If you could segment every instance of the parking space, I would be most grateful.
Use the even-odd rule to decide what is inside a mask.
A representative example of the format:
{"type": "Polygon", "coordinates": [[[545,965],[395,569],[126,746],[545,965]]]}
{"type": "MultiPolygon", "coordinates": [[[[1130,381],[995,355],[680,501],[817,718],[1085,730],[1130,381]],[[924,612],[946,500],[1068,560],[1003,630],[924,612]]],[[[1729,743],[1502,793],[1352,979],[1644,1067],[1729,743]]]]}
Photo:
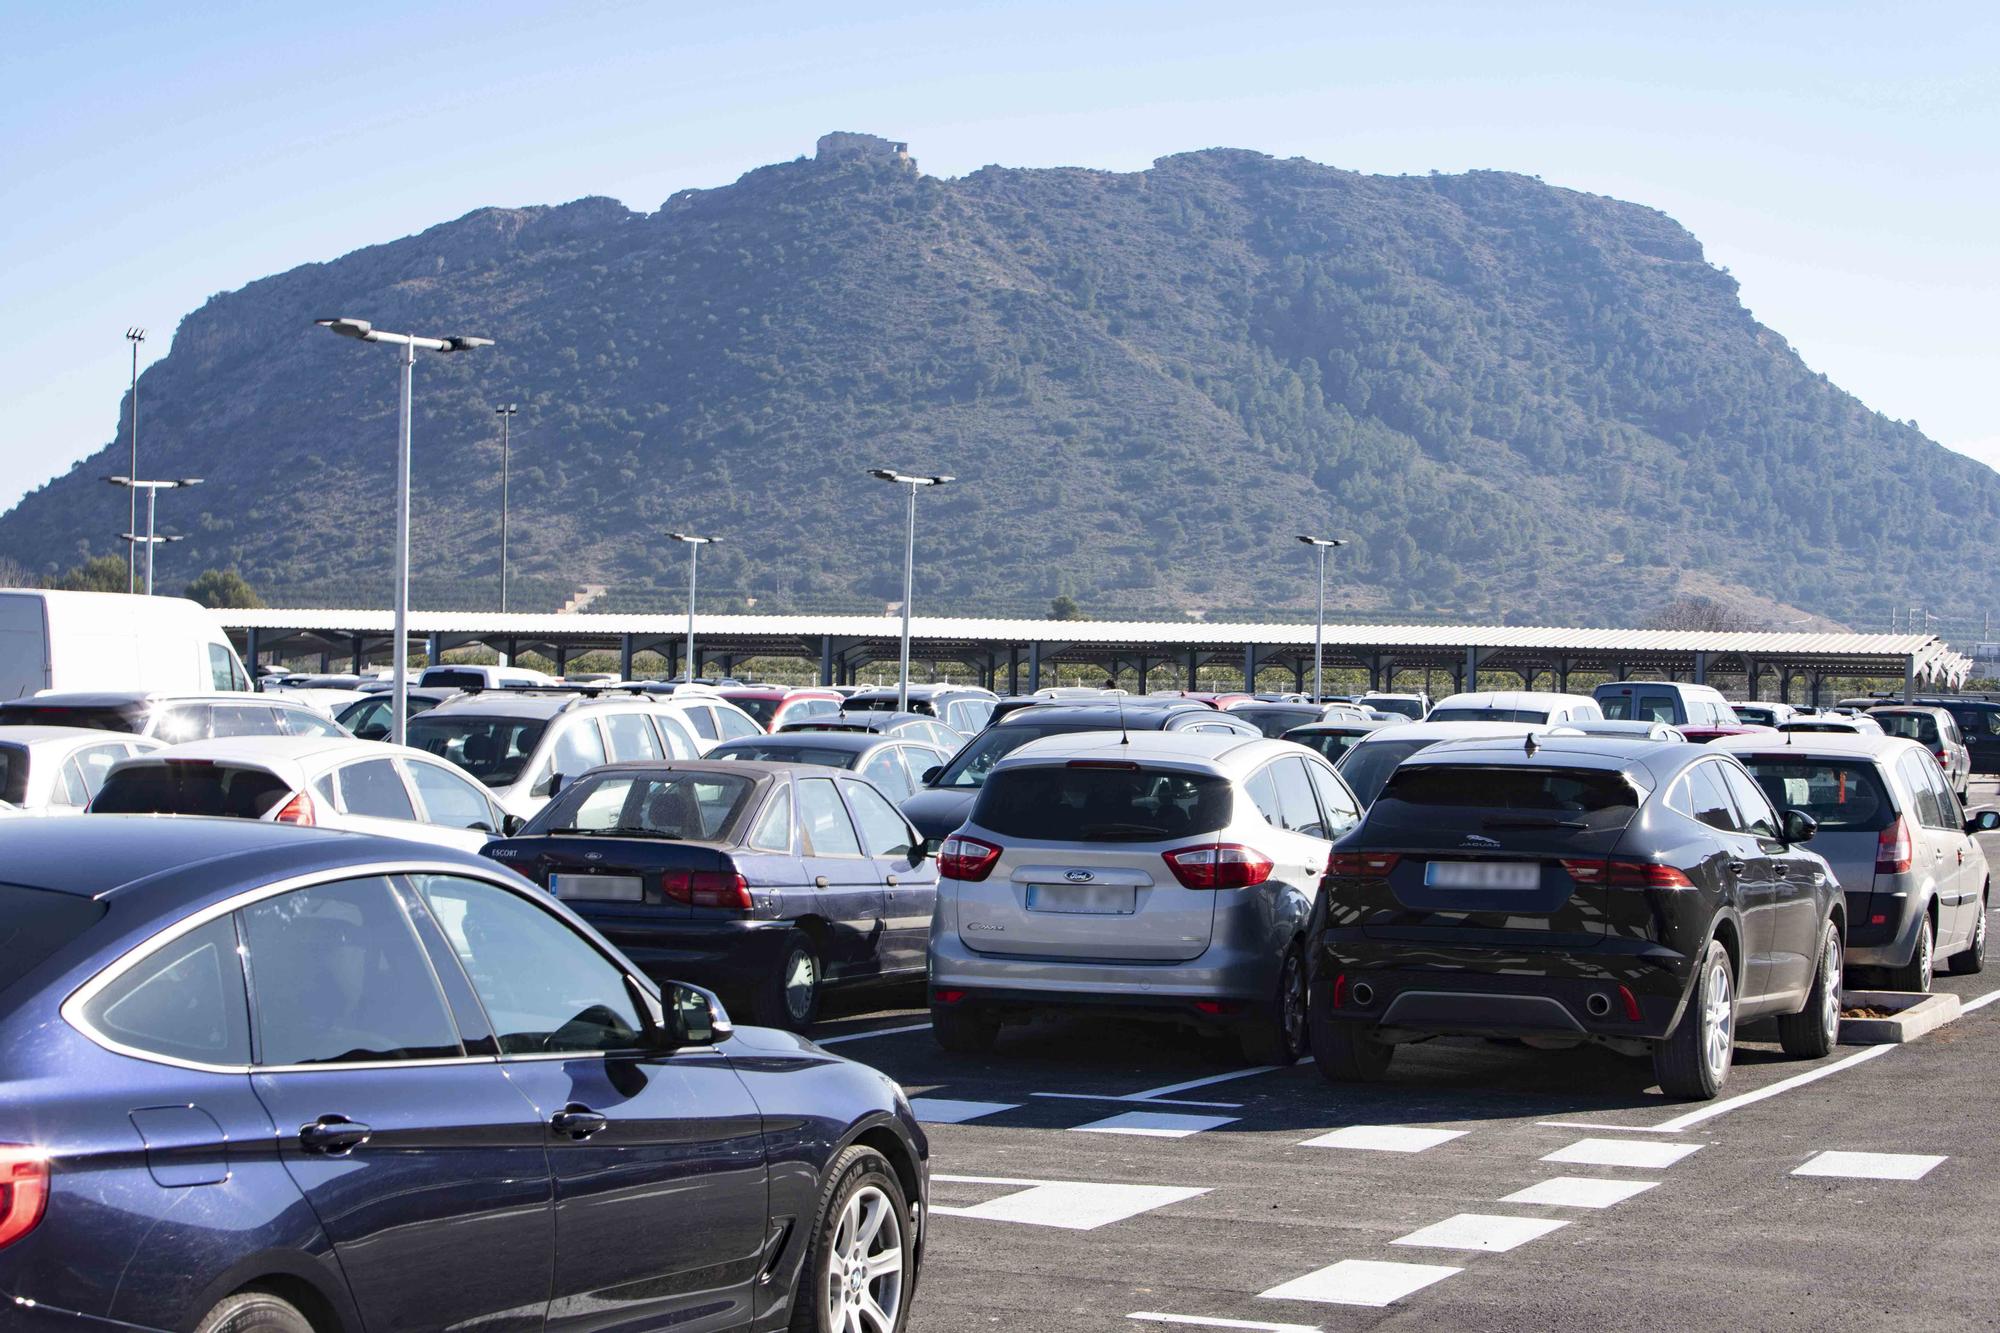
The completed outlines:
{"type": "Polygon", "coordinates": [[[914,1329],[1066,1330],[1167,1327],[1293,1330],[1369,1327],[1597,1328],[1725,1322],[1763,1328],[1858,1326],[1990,1327],[1996,1299],[1985,1254],[2000,1216],[1999,1116],[1983,1073],[2000,1054],[2000,974],[1937,979],[1967,1005],[1960,1019],[1905,1047],[1842,1047],[1819,1062],[1787,1059],[1767,1024],[1746,1028],[1724,1097],[1709,1103],[1672,1102],[1657,1091],[1650,1063],[1592,1049],[1548,1053],[1490,1041],[1439,1040],[1403,1050],[1383,1084],[1330,1087],[1311,1066],[1247,1070],[1223,1048],[1167,1028],[1090,1018],[1008,1029],[990,1056],[948,1055],[934,1045],[920,1009],[887,1007],[835,1017],[826,1031],[842,1053],[880,1067],[904,1083],[934,1140],[935,1227],[914,1329]]]}

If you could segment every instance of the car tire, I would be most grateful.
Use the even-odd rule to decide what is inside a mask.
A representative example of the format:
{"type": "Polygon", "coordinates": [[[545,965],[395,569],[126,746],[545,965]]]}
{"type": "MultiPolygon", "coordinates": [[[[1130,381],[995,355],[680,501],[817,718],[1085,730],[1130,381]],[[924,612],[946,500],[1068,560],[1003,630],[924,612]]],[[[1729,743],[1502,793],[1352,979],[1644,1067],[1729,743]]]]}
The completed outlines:
{"type": "Polygon", "coordinates": [[[857,1145],[844,1149],[828,1168],[829,1186],[813,1231],[793,1301],[789,1333],[842,1333],[854,1326],[897,1333],[906,1328],[916,1275],[914,1243],[907,1199],[889,1161],[873,1148],[857,1145]],[[872,1300],[881,1317],[868,1314],[851,1324],[849,1316],[857,1297],[872,1300]],[[883,1298],[893,1293],[893,1308],[884,1308],[883,1298]],[[882,1232],[893,1226],[893,1237],[885,1241],[882,1232]]]}
{"type": "Polygon", "coordinates": [[[932,1034],[936,1043],[945,1051],[958,1054],[982,1054],[990,1051],[996,1042],[1000,1025],[998,1020],[974,1007],[959,1005],[948,1006],[933,1004],[930,1009],[932,1034]]]}
{"type": "Polygon", "coordinates": [[[1785,1052],[1794,1058],[1813,1059],[1824,1057],[1837,1046],[1842,1002],[1841,991],[1843,954],[1838,933],[1832,922],[1825,927],[1817,970],[1804,1006],[1798,1014],[1780,1016],[1777,1021],[1781,1044],[1785,1052]]]}
{"type": "Polygon", "coordinates": [[[1905,964],[1884,969],[1887,988],[1893,991],[1912,993],[1928,993],[1935,976],[1936,925],[1933,919],[1927,911],[1921,920],[1910,958],[1905,964]]]}
{"type": "Polygon", "coordinates": [[[779,952],[779,964],[750,997],[753,1022],[760,1026],[780,1028],[795,1032],[806,1032],[816,1019],[820,1005],[822,976],[820,956],[812,937],[803,931],[793,930],[787,936],[779,952]]]}
{"type": "Polygon", "coordinates": [[[220,1302],[196,1325],[196,1333],[313,1333],[313,1325],[296,1307],[272,1293],[257,1291],[235,1293],[220,1302]]]}
{"type": "Polygon", "coordinates": [[[1989,893],[1983,892],[1979,903],[1973,938],[1968,947],[1948,960],[1947,966],[1951,975],[1970,975],[1982,972],[1986,953],[1989,903],[1989,893]]]}
{"type": "Polygon", "coordinates": [[[1385,1076],[1394,1054],[1394,1045],[1375,1040],[1368,1023],[1333,1019],[1327,1012],[1331,1002],[1325,987],[1319,987],[1311,997],[1308,1026],[1311,1050],[1319,1072],[1329,1083],[1376,1082],[1385,1076]]]}
{"type": "Polygon", "coordinates": [[[1275,997],[1238,1035],[1243,1057],[1252,1065],[1291,1066],[1303,1056],[1309,1044],[1307,992],[1304,959],[1297,945],[1287,951],[1281,966],[1275,997]]]}
{"type": "Polygon", "coordinates": [[[1711,940],[1703,955],[1689,999],[1678,1024],[1669,1036],[1655,1044],[1653,1053],[1655,1073],[1664,1094],[1701,1101],[1717,1096],[1732,1066],[1736,1023],[1736,999],[1729,955],[1720,942],[1711,940]]]}

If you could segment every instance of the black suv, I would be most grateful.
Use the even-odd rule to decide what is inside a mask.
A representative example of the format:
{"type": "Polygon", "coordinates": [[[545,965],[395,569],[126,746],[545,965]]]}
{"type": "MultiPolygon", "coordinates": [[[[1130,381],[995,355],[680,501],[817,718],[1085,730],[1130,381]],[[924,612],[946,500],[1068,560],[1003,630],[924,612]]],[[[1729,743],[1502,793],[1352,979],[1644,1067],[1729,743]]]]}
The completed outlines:
{"type": "Polygon", "coordinates": [[[1528,1038],[1540,1047],[1598,1042],[1633,1054],[1652,1053],[1661,1087],[1670,1095],[1713,1098],[1729,1074],[1738,1023],[1776,1015],[1785,1051],[1805,1059],[1828,1054],[1837,1038],[1845,925],[1844,898],[1824,859],[1803,847],[1817,827],[1802,811],[1779,812],[1737,760],[1693,744],[1547,735],[1444,742],[1412,755],[1396,770],[1360,825],[1335,845],[1309,930],[1310,1024],[1315,1062],[1330,1081],[1379,1079],[1398,1043],[1444,1034],[1528,1038]]]}

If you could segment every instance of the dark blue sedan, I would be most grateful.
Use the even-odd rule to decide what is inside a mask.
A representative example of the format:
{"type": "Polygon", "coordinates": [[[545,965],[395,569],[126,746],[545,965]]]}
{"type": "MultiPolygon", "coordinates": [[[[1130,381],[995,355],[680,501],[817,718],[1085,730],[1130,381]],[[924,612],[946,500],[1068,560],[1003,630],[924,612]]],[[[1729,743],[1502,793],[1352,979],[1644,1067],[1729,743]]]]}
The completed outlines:
{"type": "Polygon", "coordinates": [[[6,823],[0,841],[0,1328],[347,1333],[411,1330],[903,1329],[917,1276],[927,1183],[927,1144],[899,1089],[883,1076],[782,1032],[733,1028],[713,997],[689,985],[654,985],[567,908],[490,860],[392,840],[231,820],[96,816],[6,823]]]}

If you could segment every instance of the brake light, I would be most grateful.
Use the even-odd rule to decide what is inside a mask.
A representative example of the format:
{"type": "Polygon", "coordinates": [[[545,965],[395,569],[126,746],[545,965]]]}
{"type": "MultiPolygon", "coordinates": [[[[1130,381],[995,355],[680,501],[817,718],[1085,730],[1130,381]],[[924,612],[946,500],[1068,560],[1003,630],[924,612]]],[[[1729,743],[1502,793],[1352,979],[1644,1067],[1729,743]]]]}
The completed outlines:
{"type": "Polygon", "coordinates": [[[4,1248],[33,1230],[43,1217],[49,1192],[49,1170],[46,1158],[37,1150],[26,1146],[0,1144],[0,1248],[4,1248]]]}
{"type": "Polygon", "coordinates": [[[1949,768],[1949,760],[1947,752],[1943,748],[1933,752],[1936,760],[1942,768],[1949,768]]]}
{"type": "Polygon", "coordinates": [[[697,907],[749,910],[753,906],[745,877],[732,866],[726,871],[670,870],[662,873],[662,893],[670,901],[697,907]]]}
{"type": "Polygon", "coordinates": [[[1347,996],[1348,986],[1348,980],[1344,973],[1337,975],[1331,993],[1332,1007],[1336,1009],[1344,1008],[1347,996]]]}
{"type": "Polygon", "coordinates": [[[1275,868],[1271,859],[1252,848],[1236,844],[1212,844],[1164,852],[1161,856],[1180,884],[1185,888],[1204,890],[1252,887],[1264,883],[1275,868]]]}
{"type": "Polygon", "coordinates": [[[1401,854],[1390,852],[1336,852],[1330,856],[1327,874],[1331,876],[1378,878],[1388,875],[1399,863],[1401,854]]]}
{"type": "Polygon", "coordinates": [[[1901,874],[1911,871],[1914,858],[1913,840],[1906,820],[1900,817],[1879,833],[1875,874],[1901,874]]]}
{"type": "Polygon", "coordinates": [[[979,882],[985,880],[1002,853],[1002,848],[975,838],[955,834],[943,840],[938,853],[938,871],[942,878],[967,882],[979,882]]]}
{"type": "Polygon", "coordinates": [[[274,817],[274,822],[299,826],[316,826],[316,810],[310,796],[304,789],[297,793],[278,810],[274,817]]]}
{"type": "Polygon", "coordinates": [[[1608,861],[1601,859],[1565,859],[1558,862],[1575,883],[1593,885],[1606,883],[1608,876],[1608,861]]]}
{"type": "Polygon", "coordinates": [[[1659,888],[1674,889],[1693,888],[1692,881],[1679,868],[1659,863],[1588,858],[1563,860],[1559,863],[1578,885],[1604,885],[1621,888],[1659,888]]]}
{"type": "Polygon", "coordinates": [[[954,1005],[963,1001],[966,997],[967,992],[959,989],[948,989],[941,988],[933,990],[932,997],[935,1002],[947,1005],[954,1005]]]}

